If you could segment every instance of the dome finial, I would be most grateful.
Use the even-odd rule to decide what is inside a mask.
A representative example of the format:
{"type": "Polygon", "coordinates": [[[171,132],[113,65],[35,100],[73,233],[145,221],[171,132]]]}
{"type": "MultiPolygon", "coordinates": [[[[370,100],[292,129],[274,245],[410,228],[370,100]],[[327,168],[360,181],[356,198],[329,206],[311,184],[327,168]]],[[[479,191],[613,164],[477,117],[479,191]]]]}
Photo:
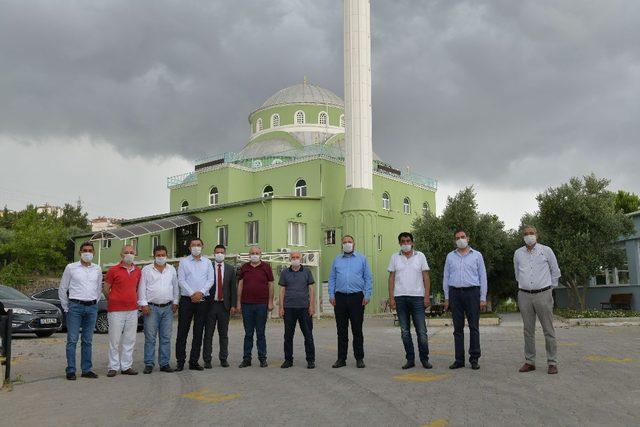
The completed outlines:
{"type": "Polygon", "coordinates": [[[308,85],[309,83],[309,81],[306,75],[305,75],[303,79],[303,83],[304,85],[308,85]]]}

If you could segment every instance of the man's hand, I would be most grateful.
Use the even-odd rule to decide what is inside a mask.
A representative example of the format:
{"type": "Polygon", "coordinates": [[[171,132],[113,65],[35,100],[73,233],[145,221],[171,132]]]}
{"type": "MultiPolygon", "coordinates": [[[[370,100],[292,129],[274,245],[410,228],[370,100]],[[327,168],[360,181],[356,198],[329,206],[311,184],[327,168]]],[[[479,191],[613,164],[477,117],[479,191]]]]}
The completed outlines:
{"type": "Polygon", "coordinates": [[[396,304],[395,299],[394,297],[390,297],[389,300],[389,306],[391,310],[396,310],[396,304]]]}
{"type": "Polygon", "coordinates": [[[191,296],[191,300],[193,303],[197,303],[201,301],[204,295],[202,292],[198,291],[191,296]]]}
{"type": "Polygon", "coordinates": [[[487,306],[487,305],[486,301],[481,301],[480,304],[480,310],[485,310],[487,306]]]}
{"type": "Polygon", "coordinates": [[[426,294],[424,298],[424,306],[425,308],[429,308],[431,304],[430,303],[430,295],[428,294],[426,294]]]}
{"type": "Polygon", "coordinates": [[[362,306],[366,306],[369,302],[369,300],[365,298],[363,298],[362,302],[362,306]]]}
{"type": "Polygon", "coordinates": [[[111,290],[111,284],[104,282],[103,285],[103,293],[104,293],[106,297],[108,297],[111,290]]]}
{"type": "Polygon", "coordinates": [[[151,311],[149,306],[147,305],[141,307],[141,311],[143,314],[143,315],[147,316],[149,315],[151,311]]]}
{"type": "Polygon", "coordinates": [[[336,302],[335,298],[330,298],[330,304],[335,307],[336,306],[336,302]]]}
{"type": "Polygon", "coordinates": [[[449,301],[448,299],[444,301],[444,310],[445,312],[448,311],[449,307],[449,301]]]}
{"type": "Polygon", "coordinates": [[[269,301],[268,306],[268,310],[271,311],[274,309],[274,305],[273,301],[269,301]]]}
{"type": "Polygon", "coordinates": [[[310,318],[311,316],[312,318],[315,314],[315,307],[312,305],[310,305],[308,310],[310,318]]]}
{"type": "Polygon", "coordinates": [[[281,306],[278,311],[279,316],[280,318],[284,318],[284,307],[281,306]]]}
{"type": "Polygon", "coordinates": [[[236,307],[236,313],[241,313],[241,306],[239,302],[236,307]]]}
{"type": "Polygon", "coordinates": [[[177,313],[179,305],[178,307],[178,304],[173,304],[172,306],[172,310],[174,314],[177,313]]]}
{"type": "Polygon", "coordinates": [[[236,309],[235,307],[231,307],[230,310],[230,314],[233,315],[236,313],[236,309]]]}

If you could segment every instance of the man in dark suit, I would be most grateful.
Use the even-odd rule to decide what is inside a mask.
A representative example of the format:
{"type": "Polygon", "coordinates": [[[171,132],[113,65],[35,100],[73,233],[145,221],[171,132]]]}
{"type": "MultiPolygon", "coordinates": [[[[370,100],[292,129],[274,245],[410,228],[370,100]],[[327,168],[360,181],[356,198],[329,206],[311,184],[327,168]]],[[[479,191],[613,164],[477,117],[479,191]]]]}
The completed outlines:
{"type": "Polygon", "coordinates": [[[212,346],[213,336],[217,323],[219,339],[219,359],[222,367],[228,367],[228,326],[231,314],[235,314],[237,301],[237,285],[235,267],[229,263],[225,263],[225,257],[226,249],[224,245],[216,245],[214,252],[214,259],[213,264],[215,281],[210,293],[210,300],[205,303],[208,304],[205,325],[205,331],[203,353],[204,365],[205,369],[212,369],[212,346]]]}

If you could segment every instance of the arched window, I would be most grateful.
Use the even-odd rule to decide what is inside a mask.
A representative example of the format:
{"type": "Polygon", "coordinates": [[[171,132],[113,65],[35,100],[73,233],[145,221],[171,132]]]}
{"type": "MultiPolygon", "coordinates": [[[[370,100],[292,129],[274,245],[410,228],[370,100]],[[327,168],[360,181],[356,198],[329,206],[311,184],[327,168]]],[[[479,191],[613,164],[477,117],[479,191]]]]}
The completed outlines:
{"type": "Polygon", "coordinates": [[[343,113],[340,117],[340,127],[345,127],[345,117],[343,113]]]}
{"type": "Polygon", "coordinates": [[[306,197],[307,195],[307,185],[305,180],[304,179],[300,179],[296,182],[295,191],[295,196],[298,197],[306,197]]]}
{"type": "Polygon", "coordinates": [[[280,125],[280,118],[279,114],[273,114],[271,117],[271,127],[279,127],[280,125]]]}
{"type": "Polygon", "coordinates": [[[428,202],[424,202],[422,206],[423,215],[427,213],[429,210],[429,204],[428,202]]]}
{"type": "Polygon", "coordinates": [[[302,111],[300,110],[295,113],[295,122],[298,126],[299,125],[305,124],[305,113],[302,111]]]}
{"type": "Polygon", "coordinates": [[[268,185],[264,187],[262,193],[262,197],[266,198],[271,197],[274,195],[274,191],[272,186],[268,185]]]}
{"type": "Polygon", "coordinates": [[[261,118],[258,118],[256,122],[256,132],[259,132],[263,130],[263,122],[261,118]]]}
{"type": "Polygon", "coordinates": [[[189,202],[185,200],[181,203],[180,210],[183,211],[187,211],[189,207],[189,202]]]}
{"type": "Polygon", "coordinates": [[[390,210],[390,197],[389,193],[385,192],[382,195],[382,208],[385,210],[390,210]]]}
{"type": "Polygon", "coordinates": [[[324,126],[326,126],[328,123],[328,117],[327,113],[323,111],[324,112],[320,112],[318,118],[318,124],[324,126]]]}
{"type": "Polygon", "coordinates": [[[217,187],[215,187],[215,186],[211,188],[209,194],[209,204],[210,206],[214,206],[218,204],[218,197],[219,195],[217,187]]]}
{"type": "Polygon", "coordinates": [[[411,212],[411,206],[410,199],[407,197],[405,197],[403,201],[403,210],[404,214],[410,214],[411,212]]]}

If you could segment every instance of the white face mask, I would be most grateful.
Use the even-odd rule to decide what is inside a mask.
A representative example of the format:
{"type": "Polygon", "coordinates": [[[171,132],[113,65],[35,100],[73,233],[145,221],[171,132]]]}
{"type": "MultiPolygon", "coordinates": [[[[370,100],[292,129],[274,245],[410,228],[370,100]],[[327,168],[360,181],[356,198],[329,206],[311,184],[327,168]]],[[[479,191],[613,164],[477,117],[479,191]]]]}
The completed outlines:
{"type": "Polygon", "coordinates": [[[202,247],[200,246],[194,246],[190,248],[191,253],[193,256],[197,256],[201,255],[202,251],[202,247]]]}
{"type": "Polygon", "coordinates": [[[81,256],[81,260],[85,262],[91,262],[93,259],[93,253],[89,252],[82,252],[80,256],[81,256]]]}
{"type": "Polygon", "coordinates": [[[253,263],[258,263],[260,260],[260,255],[256,254],[251,254],[250,257],[250,261],[253,263]]]}
{"type": "Polygon", "coordinates": [[[468,244],[468,240],[465,238],[461,238],[457,240],[456,239],[456,244],[459,249],[463,249],[467,248],[468,244]]]}
{"type": "Polygon", "coordinates": [[[167,257],[155,257],[155,263],[159,265],[165,265],[167,261],[167,257]]]}
{"type": "Polygon", "coordinates": [[[525,235],[524,238],[525,244],[528,246],[533,246],[537,241],[537,236],[535,235],[525,235]]]}
{"type": "Polygon", "coordinates": [[[291,262],[291,266],[296,268],[300,266],[301,264],[301,260],[299,259],[292,259],[291,262]]]}
{"type": "Polygon", "coordinates": [[[401,251],[404,252],[410,252],[412,249],[412,245],[406,244],[402,245],[401,246],[401,251]]]}
{"type": "Polygon", "coordinates": [[[134,254],[124,254],[123,256],[123,260],[125,264],[131,264],[134,262],[135,256],[134,254]]]}
{"type": "Polygon", "coordinates": [[[343,243],[342,246],[343,252],[348,253],[354,252],[353,251],[353,243],[343,243]]]}
{"type": "Polygon", "coordinates": [[[219,263],[222,263],[225,259],[225,254],[223,253],[216,253],[214,256],[215,261],[219,263]]]}

